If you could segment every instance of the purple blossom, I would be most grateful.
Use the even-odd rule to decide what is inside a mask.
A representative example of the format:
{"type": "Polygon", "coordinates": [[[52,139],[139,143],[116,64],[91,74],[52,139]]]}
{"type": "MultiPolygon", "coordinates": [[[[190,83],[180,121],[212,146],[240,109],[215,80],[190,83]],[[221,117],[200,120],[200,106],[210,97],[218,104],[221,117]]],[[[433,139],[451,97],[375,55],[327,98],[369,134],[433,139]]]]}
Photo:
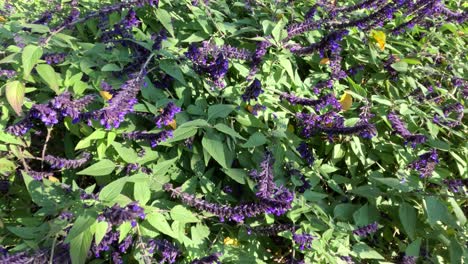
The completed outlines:
{"type": "Polygon", "coordinates": [[[445,179],[443,182],[452,193],[465,193],[467,192],[463,190],[463,186],[464,187],[468,189],[468,179],[450,179],[452,180],[445,179]]]}
{"type": "Polygon", "coordinates": [[[174,245],[168,241],[164,239],[160,239],[162,240],[150,240],[148,243],[148,251],[151,255],[152,254],[156,251],[162,256],[162,258],[159,263],[175,263],[177,258],[181,256],[181,252],[174,245]]]}
{"type": "Polygon", "coordinates": [[[59,117],[55,110],[54,110],[47,105],[43,104],[35,104],[31,109],[29,113],[30,116],[34,118],[40,119],[46,126],[51,126],[58,123],[58,119],[59,117]]]}
{"type": "MultiPolygon", "coordinates": [[[[159,34],[151,36],[153,37],[152,38],[154,41],[153,47],[152,45],[153,50],[160,50],[162,46],[162,41],[166,40],[167,38],[167,32],[165,29],[161,29],[159,33],[159,34]]],[[[164,76],[168,76],[170,75],[166,75],[164,76]]]]}
{"type": "Polygon", "coordinates": [[[119,246],[119,251],[122,253],[126,253],[126,252],[131,245],[132,245],[133,239],[131,235],[128,235],[122,242],[119,246]]]}
{"type": "Polygon", "coordinates": [[[74,215],[72,212],[64,211],[65,212],[61,212],[59,216],[59,219],[67,221],[71,221],[73,219],[74,215]]]}
{"type": "Polygon", "coordinates": [[[289,102],[293,105],[300,104],[298,105],[309,106],[314,106],[316,111],[319,111],[329,106],[331,106],[332,109],[339,110],[341,109],[341,105],[334,95],[333,93],[329,93],[323,96],[316,100],[307,98],[299,97],[291,93],[284,93],[280,96],[280,100],[285,100],[289,102]]]}
{"type": "Polygon", "coordinates": [[[302,159],[304,159],[306,163],[311,167],[314,161],[314,158],[310,149],[309,148],[308,144],[304,142],[301,142],[299,146],[295,149],[300,153],[302,159]]]}
{"type": "Polygon", "coordinates": [[[337,51],[339,48],[339,44],[338,44],[343,38],[345,36],[348,34],[348,30],[336,30],[338,31],[333,31],[326,35],[319,41],[315,43],[314,43],[308,47],[295,47],[295,46],[290,49],[292,53],[294,53],[300,55],[310,54],[318,50],[322,52],[329,49],[333,51],[337,51]]]}
{"type": "Polygon", "coordinates": [[[104,209],[103,213],[101,214],[99,218],[101,221],[104,220],[110,224],[115,226],[119,226],[124,222],[130,221],[132,223],[132,227],[136,225],[136,219],[145,219],[145,214],[143,208],[139,206],[137,202],[132,202],[125,207],[121,207],[117,204],[109,208],[104,209]]]}
{"type": "Polygon", "coordinates": [[[419,134],[413,134],[407,129],[405,125],[398,117],[395,112],[390,112],[387,117],[391,124],[395,132],[401,136],[405,139],[405,144],[410,143],[411,143],[412,148],[415,148],[417,144],[421,144],[426,142],[427,138],[426,136],[419,134]]]}
{"type": "Polygon", "coordinates": [[[376,232],[378,228],[378,223],[376,222],[373,223],[360,228],[353,230],[353,234],[363,237],[364,237],[376,232]]]}
{"type": "Polygon", "coordinates": [[[286,231],[295,232],[296,228],[297,227],[291,224],[273,224],[268,226],[248,227],[247,229],[247,233],[250,234],[254,233],[259,235],[266,236],[274,236],[278,235],[278,233],[286,231]]]}
{"type": "Polygon", "coordinates": [[[243,101],[249,103],[250,103],[250,100],[258,100],[259,95],[264,92],[262,89],[262,87],[261,82],[257,79],[255,79],[251,84],[251,85],[247,87],[243,95],[242,96],[243,101]]]}
{"type": "Polygon", "coordinates": [[[399,260],[398,263],[399,264],[416,264],[417,258],[418,257],[414,256],[402,255],[399,260]]]}
{"type": "Polygon", "coordinates": [[[223,253],[217,252],[207,256],[206,256],[202,258],[193,260],[191,263],[192,264],[221,264],[220,260],[219,262],[219,257],[221,257],[223,253]]]}
{"type": "MultiPolygon", "coordinates": [[[[0,256],[0,263],[11,264],[37,263],[48,263],[51,258],[50,253],[50,249],[40,249],[34,252],[28,250],[15,253],[12,254],[8,252],[3,252],[0,256]]],[[[53,259],[53,262],[56,263],[70,264],[71,262],[69,252],[69,247],[62,243],[58,243],[55,247],[53,259]]]]}
{"type": "Polygon", "coordinates": [[[464,108],[462,104],[458,102],[444,106],[442,110],[444,114],[443,118],[436,114],[433,119],[433,122],[440,125],[444,125],[453,128],[462,125],[462,121],[464,114],[464,108]],[[454,115],[454,121],[448,120],[447,119],[452,112],[454,115]]]}
{"type": "Polygon", "coordinates": [[[99,244],[97,245],[94,243],[91,250],[94,254],[95,258],[99,258],[102,251],[103,252],[109,251],[114,243],[117,243],[120,235],[120,231],[112,231],[112,227],[109,226],[105,235],[99,244]]]}
{"type": "Polygon", "coordinates": [[[136,131],[128,133],[123,133],[122,135],[125,139],[138,140],[146,140],[150,142],[151,147],[155,147],[159,145],[160,143],[165,141],[173,136],[173,131],[171,130],[165,130],[158,133],[151,133],[144,131],[136,131]]]}
{"type": "Polygon", "coordinates": [[[140,23],[140,22],[137,17],[135,12],[134,9],[130,9],[125,17],[122,22],[123,26],[128,29],[134,27],[138,26],[140,23]]]}
{"type": "Polygon", "coordinates": [[[200,74],[206,74],[213,83],[218,87],[224,87],[222,81],[224,77],[228,71],[229,65],[229,61],[221,52],[215,56],[211,56],[210,54],[204,54],[201,49],[196,47],[193,43],[185,54],[188,59],[189,59],[193,62],[195,71],[200,74]]]}
{"type": "Polygon", "coordinates": [[[0,76],[4,76],[9,79],[10,78],[14,78],[12,77],[16,76],[17,72],[13,70],[9,70],[3,69],[4,70],[0,70],[0,76]]]}
{"type": "Polygon", "coordinates": [[[251,67],[247,80],[251,80],[255,75],[259,68],[259,66],[262,62],[264,56],[266,55],[268,47],[272,44],[268,41],[262,41],[257,44],[257,45],[256,49],[252,55],[251,61],[251,67]]]}
{"type": "Polygon", "coordinates": [[[31,119],[25,118],[15,124],[8,126],[6,130],[7,133],[17,136],[22,136],[26,134],[33,126],[31,119]]]}
{"type": "Polygon", "coordinates": [[[276,186],[274,182],[273,167],[274,159],[271,152],[266,152],[263,160],[260,165],[261,171],[259,172],[256,170],[251,170],[250,174],[254,180],[258,181],[257,188],[257,194],[256,192],[257,197],[268,198],[272,195],[274,191],[276,186]]]}
{"type": "Polygon", "coordinates": [[[302,250],[309,249],[312,247],[312,243],[315,237],[309,234],[307,234],[303,233],[305,234],[293,234],[293,239],[295,242],[295,243],[299,245],[301,251],[302,250]]]}
{"type": "Polygon", "coordinates": [[[425,178],[430,177],[435,169],[435,167],[439,162],[437,151],[434,149],[430,150],[432,151],[423,154],[418,157],[420,158],[416,160],[409,164],[408,167],[409,168],[419,171],[420,175],[421,178],[425,178]]]}
{"type": "Polygon", "coordinates": [[[174,119],[175,115],[181,111],[181,108],[180,108],[172,102],[169,102],[166,107],[162,110],[161,114],[155,118],[156,127],[161,128],[170,124],[174,119]]]}
{"type": "Polygon", "coordinates": [[[92,154],[85,152],[82,154],[82,158],[73,160],[56,157],[51,155],[46,155],[43,160],[49,164],[50,164],[51,168],[56,169],[75,169],[80,167],[90,160],[92,154]]]}
{"type": "Polygon", "coordinates": [[[66,54],[64,53],[49,53],[43,55],[43,59],[45,60],[47,64],[57,64],[61,63],[65,60],[66,54]]]}
{"type": "Polygon", "coordinates": [[[355,264],[355,263],[352,258],[353,257],[347,256],[340,256],[340,259],[347,263],[348,264],[355,264]]]}

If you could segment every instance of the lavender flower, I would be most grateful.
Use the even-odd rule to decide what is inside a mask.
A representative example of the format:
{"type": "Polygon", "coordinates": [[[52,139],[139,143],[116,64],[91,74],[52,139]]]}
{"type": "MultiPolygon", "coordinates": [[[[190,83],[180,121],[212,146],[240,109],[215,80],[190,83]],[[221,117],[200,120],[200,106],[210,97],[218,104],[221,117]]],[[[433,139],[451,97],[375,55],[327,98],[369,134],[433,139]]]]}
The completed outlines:
{"type": "MultiPolygon", "coordinates": [[[[7,252],[0,255],[0,263],[8,264],[40,263],[48,263],[51,258],[49,249],[41,249],[34,252],[26,251],[19,252],[17,253],[11,254],[7,252]]],[[[69,247],[62,243],[58,243],[55,248],[54,255],[52,259],[54,263],[71,264],[71,261],[69,253],[69,247]]]]}
{"type": "Polygon", "coordinates": [[[2,69],[4,70],[0,70],[0,76],[4,76],[9,79],[10,78],[12,78],[17,75],[16,71],[12,70],[10,70],[2,69]]]}
{"type": "Polygon", "coordinates": [[[258,70],[263,58],[267,52],[267,48],[271,46],[271,43],[268,41],[262,41],[258,43],[255,51],[252,55],[251,61],[251,67],[247,80],[251,80],[255,75],[258,70]]]}
{"type": "Polygon", "coordinates": [[[452,193],[461,193],[465,192],[465,193],[467,192],[463,190],[463,187],[466,187],[468,190],[468,179],[453,179],[451,180],[445,179],[443,182],[448,188],[452,193]]]}
{"type": "Polygon", "coordinates": [[[8,126],[6,130],[7,133],[17,136],[22,136],[26,134],[33,126],[33,124],[31,120],[27,118],[25,118],[18,122],[18,123],[8,126]]]}
{"type": "Polygon", "coordinates": [[[293,239],[295,242],[295,243],[299,245],[300,249],[300,250],[309,249],[311,248],[313,240],[315,237],[309,234],[305,234],[293,234],[293,239]]]}
{"type": "Polygon", "coordinates": [[[148,243],[148,252],[152,254],[153,254],[156,249],[162,257],[162,258],[159,263],[175,263],[177,258],[181,255],[181,253],[173,244],[166,240],[162,239],[160,240],[150,240],[148,243]]]}
{"type": "Polygon", "coordinates": [[[123,23],[124,27],[128,29],[134,27],[138,26],[140,23],[140,22],[137,17],[135,12],[134,9],[130,9],[127,14],[122,23],[123,23]]]}
{"type": "Polygon", "coordinates": [[[41,120],[46,126],[51,126],[58,123],[58,118],[59,118],[55,110],[54,110],[47,105],[43,104],[36,104],[31,108],[30,112],[30,116],[41,120]]]}
{"type": "Polygon", "coordinates": [[[348,264],[355,264],[355,263],[351,257],[349,256],[340,256],[340,259],[347,263],[348,264]]]}
{"type": "Polygon", "coordinates": [[[300,55],[310,54],[318,50],[324,53],[325,50],[329,49],[333,51],[333,50],[337,50],[339,48],[339,44],[338,44],[342,39],[342,38],[348,34],[348,30],[336,30],[338,31],[333,31],[326,35],[318,42],[314,43],[308,47],[295,47],[295,46],[290,49],[293,53],[300,55]]]}
{"type": "Polygon", "coordinates": [[[181,111],[181,108],[180,108],[172,102],[169,102],[166,107],[162,110],[161,114],[155,118],[156,127],[161,128],[170,124],[174,119],[175,115],[181,111]]]}
{"type": "Polygon", "coordinates": [[[301,156],[309,166],[313,166],[312,165],[314,161],[314,158],[310,149],[309,148],[308,144],[304,142],[300,142],[302,143],[295,149],[300,153],[301,156]]]}
{"type": "Polygon", "coordinates": [[[158,133],[151,133],[144,131],[136,131],[128,133],[123,133],[122,136],[127,139],[136,140],[146,140],[150,142],[151,147],[155,148],[157,146],[162,142],[165,141],[173,136],[173,131],[171,130],[166,130],[158,133]]]}
{"type": "Polygon", "coordinates": [[[357,229],[353,230],[353,234],[363,237],[364,237],[376,232],[378,228],[378,223],[376,222],[373,223],[368,225],[357,229]]]}
{"type": "Polygon", "coordinates": [[[57,64],[61,63],[65,60],[66,54],[64,53],[49,53],[43,55],[43,59],[45,60],[47,64],[57,64]]]}
{"type": "Polygon", "coordinates": [[[105,235],[99,244],[97,245],[94,243],[91,250],[94,254],[95,258],[99,258],[102,251],[103,252],[109,251],[114,243],[117,243],[118,239],[119,239],[120,233],[119,231],[112,231],[112,227],[109,226],[107,231],[105,235]]]}
{"type": "MultiPolygon", "coordinates": [[[[156,36],[152,36],[152,38],[154,41],[153,47],[152,45],[153,50],[160,50],[162,46],[162,41],[166,40],[167,38],[167,31],[164,29],[162,29],[156,36]]],[[[170,75],[166,75],[164,76],[168,76],[170,75]]]]}
{"type": "Polygon", "coordinates": [[[221,257],[223,253],[217,252],[207,256],[206,256],[202,258],[193,260],[191,263],[192,264],[221,264],[220,260],[219,262],[219,257],[221,257]]]}
{"type": "Polygon", "coordinates": [[[187,52],[185,53],[186,57],[192,61],[194,65],[195,71],[200,74],[206,74],[214,84],[218,87],[224,87],[222,80],[226,74],[228,70],[229,66],[229,62],[225,56],[221,52],[215,56],[209,56],[203,53],[201,49],[196,47],[193,43],[189,48],[187,52]]]}
{"type": "Polygon", "coordinates": [[[398,262],[398,264],[416,264],[417,258],[416,256],[410,256],[403,254],[400,258],[398,262]]]}
{"type": "Polygon", "coordinates": [[[300,104],[298,105],[309,106],[314,106],[316,111],[319,111],[327,107],[327,106],[331,106],[332,109],[339,110],[341,109],[341,105],[334,95],[332,94],[334,93],[329,93],[315,100],[306,98],[298,97],[295,95],[291,93],[283,93],[280,97],[281,100],[285,100],[289,102],[293,105],[300,104]]]}
{"type": "Polygon", "coordinates": [[[119,250],[121,253],[125,253],[130,246],[132,245],[133,239],[131,235],[128,235],[124,240],[119,246],[119,250]]]}
{"type": "Polygon", "coordinates": [[[398,117],[395,112],[390,112],[387,117],[388,117],[389,122],[390,121],[395,132],[401,136],[405,139],[405,144],[410,143],[411,143],[413,149],[414,148],[415,148],[417,144],[421,144],[426,142],[427,139],[426,136],[419,134],[413,134],[407,129],[405,125],[398,117]]]}
{"type": "Polygon", "coordinates": [[[74,214],[72,212],[64,211],[65,212],[61,212],[59,216],[59,219],[67,221],[71,221],[73,218],[74,214]]]}
{"type": "Polygon", "coordinates": [[[259,95],[264,92],[262,89],[261,82],[257,79],[255,79],[250,86],[249,85],[242,96],[243,101],[249,103],[250,103],[250,100],[258,100],[259,95]]]}
{"type": "Polygon", "coordinates": [[[306,178],[304,174],[303,174],[297,169],[292,168],[292,166],[291,165],[287,165],[286,168],[287,174],[293,176],[295,175],[299,177],[299,179],[302,183],[302,186],[300,186],[296,189],[299,193],[303,193],[307,190],[310,189],[311,186],[309,182],[306,178]]]}
{"type": "Polygon", "coordinates": [[[274,236],[278,235],[278,233],[286,231],[295,232],[296,228],[297,227],[291,224],[271,224],[273,225],[254,227],[248,227],[247,229],[247,233],[250,234],[254,233],[259,235],[266,236],[274,236]]]}
{"type": "Polygon", "coordinates": [[[260,165],[262,171],[258,172],[257,170],[252,170],[249,175],[258,182],[257,189],[257,194],[256,192],[257,197],[265,198],[269,198],[273,193],[276,186],[274,182],[273,169],[273,165],[274,159],[271,152],[266,152],[264,159],[260,165]]]}
{"type": "Polygon", "coordinates": [[[130,221],[133,227],[136,226],[136,219],[144,219],[145,217],[144,209],[139,206],[137,202],[132,202],[125,207],[121,207],[117,204],[109,208],[105,209],[98,219],[102,221],[104,220],[108,222],[108,223],[112,225],[117,226],[121,225],[123,222],[130,221]]]}
{"type": "Polygon", "coordinates": [[[90,160],[92,154],[85,152],[82,154],[82,158],[74,160],[67,159],[56,157],[51,155],[47,155],[44,157],[44,161],[50,164],[52,168],[57,169],[75,169],[80,167],[90,160]]]}
{"type": "Polygon", "coordinates": [[[426,178],[431,176],[434,170],[436,165],[439,163],[437,151],[434,149],[430,150],[432,151],[423,154],[419,156],[419,159],[414,161],[408,165],[408,169],[409,168],[419,171],[421,179],[422,178],[426,178]]]}
{"type": "Polygon", "coordinates": [[[464,108],[462,104],[457,102],[446,106],[444,106],[442,110],[444,114],[443,118],[436,114],[433,119],[433,122],[440,125],[444,125],[453,128],[462,125],[462,121],[464,114],[464,108]],[[455,121],[446,120],[446,118],[452,113],[454,113],[455,117],[455,121]]]}

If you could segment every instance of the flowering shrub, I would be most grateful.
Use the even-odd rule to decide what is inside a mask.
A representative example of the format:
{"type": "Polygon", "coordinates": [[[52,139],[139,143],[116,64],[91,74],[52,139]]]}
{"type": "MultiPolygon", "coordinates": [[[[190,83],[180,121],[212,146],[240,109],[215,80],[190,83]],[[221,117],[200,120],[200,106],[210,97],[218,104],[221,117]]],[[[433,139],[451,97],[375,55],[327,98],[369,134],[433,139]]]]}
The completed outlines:
{"type": "Polygon", "coordinates": [[[385,263],[463,263],[468,261],[467,196],[468,186],[466,132],[463,116],[468,92],[466,56],[466,11],[459,1],[392,0],[332,1],[216,1],[124,0],[2,1],[0,5],[0,84],[1,88],[0,147],[0,263],[385,263]]]}

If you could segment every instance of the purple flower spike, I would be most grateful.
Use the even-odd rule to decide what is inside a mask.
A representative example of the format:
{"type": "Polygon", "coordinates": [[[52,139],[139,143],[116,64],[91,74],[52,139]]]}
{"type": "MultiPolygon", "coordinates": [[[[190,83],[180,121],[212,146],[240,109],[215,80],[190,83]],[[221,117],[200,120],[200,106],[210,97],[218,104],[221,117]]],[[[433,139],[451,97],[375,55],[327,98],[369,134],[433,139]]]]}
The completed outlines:
{"type": "Polygon", "coordinates": [[[160,143],[165,141],[173,136],[173,131],[171,130],[166,130],[158,133],[151,133],[144,131],[136,131],[128,133],[123,133],[122,135],[125,139],[138,140],[145,140],[149,141],[152,148],[154,148],[160,144],[160,143]]]}
{"type": "Polygon", "coordinates": [[[174,119],[175,115],[181,111],[181,108],[180,108],[172,102],[169,102],[167,106],[163,109],[160,115],[155,118],[156,127],[161,128],[170,124],[174,119]]]}
{"type": "Polygon", "coordinates": [[[408,167],[409,168],[419,171],[420,175],[421,178],[425,178],[430,177],[435,169],[436,165],[439,163],[437,151],[434,149],[430,150],[432,151],[423,154],[418,157],[420,158],[416,160],[409,164],[408,167]]]}
{"type": "Polygon", "coordinates": [[[72,160],[56,157],[51,155],[47,155],[44,157],[44,161],[50,164],[51,168],[58,169],[75,169],[80,167],[90,160],[92,154],[85,152],[82,154],[82,158],[74,160],[72,160]]]}
{"type": "Polygon", "coordinates": [[[364,237],[376,232],[378,228],[378,223],[376,222],[373,223],[368,225],[354,230],[353,233],[354,234],[359,236],[364,237]]]}
{"type": "Polygon", "coordinates": [[[407,129],[405,125],[398,117],[394,112],[390,112],[387,117],[388,117],[389,122],[390,121],[395,132],[401,136],[405,139],[405,144],[410,143],[411,143],[412,148],[415,148],[417,144],[421,144],[426,142],[427,138],[426,136],[419,134],[413,134],[407,129]]]}
{"type": "Polygon", "coordinates": [[[293,239],[295,242],[295,243],[299,245],[301,251],[302,250],[309,249],[312,247],[312,243],[315,237],[309,234],[293,234],[293,239]]]}
{"type": "Polygon", "coordinates": [[[219,260],[219,259],[223,254],[219,252],[217,252],[205,257],[198,259],[193,260],[191,263],[192,264],[221,264],[221,262],[219,260]]]}
{"type": "Polygon", "coordinates": [[[246,90],[242,96],[243,101],[249,103],[250,103],[250,100],[258,100],[259,95],[264,92],[262,89],[262,87],[261,82],[257,79],[255,79],[250,86],[248,86],[246,90]]]}
{"type": "Polygon", "coordinates": [[[314,158],[310,149],[309,148],[308,144],[304,142],[303,142],[297,147],[297,150],[300,154],[301,156],[309,166],[313,166],[312,165],[314,161],[314,158]]]}
{"type": "Polygon", "coordinates": [[[151,255],[152,254],[157,250],[158,254],[162,256],[162,258],[159,263],[171,263],[169,264],[175,263],[177,258],[181,256],[181,252],[171,243],[166,240],[162,239],[160,240],[150,240],[148,243],[148,251],[151,255]]]}

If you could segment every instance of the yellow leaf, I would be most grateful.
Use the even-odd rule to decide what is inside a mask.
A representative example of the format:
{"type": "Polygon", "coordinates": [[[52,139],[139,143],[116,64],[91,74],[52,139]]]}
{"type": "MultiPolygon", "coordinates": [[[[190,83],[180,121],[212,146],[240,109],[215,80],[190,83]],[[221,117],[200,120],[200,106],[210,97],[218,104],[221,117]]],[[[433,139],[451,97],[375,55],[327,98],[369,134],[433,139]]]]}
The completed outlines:
{"type": "Polygon", "coordinates": [[[226,237],[223,242],[224,242],[225,245],[237,246],[235,247],[239,246],[239,244],[238,240],[234,238],[226,237]]]}
{"type": "Polygon", "coordinates": [[[372,38],[376,41],[381,51],[383,51],[385,48],[386,40],[386,36],[384,32],[382,31],[373,31],[371,34],[372,38]]]}
{"type": "Polygon", "coordinates": [[[113,96],[113,95],[106,91],[100,91],[100,94],[104,99],[106,101],[110,100],[113,96]]]}
{"type": "Polygon", "coordinates": [[[5,17],[1,16],[0,17],[0,22],[2,22],[2,23],[7,21],[7,19],[5,17]]]}
{"type": "Polygon", "coordinates": [[[289,124],[287,128],[288,131],[292,133],[294,133],[295,129],[293,125],[289,124]]]}
{"type": "Polygon", "coordinates": [[[253,111],[253,107],[251,105],[247,105],[246,108],[251,114],[253,111]]]}
{"type": "Polygon", "coordinates": [[[329,64],[330,62],[329,58],[324,58],[320,60],[319,64],[322,65],[329,64]]]}
{"type": "Polygon", "coordinates": [[[175,119],[173,119],[168,125],[174,130],[177,128],[177,124],[175,119]]]}
{"type": "Polygon", "coordinates": [[[351,108],[353,101],[353,99],[351,95],[345,91],[345,92],[340,99],[339,102],[341,104],[343,111],[349,110],[351,108]]]}

